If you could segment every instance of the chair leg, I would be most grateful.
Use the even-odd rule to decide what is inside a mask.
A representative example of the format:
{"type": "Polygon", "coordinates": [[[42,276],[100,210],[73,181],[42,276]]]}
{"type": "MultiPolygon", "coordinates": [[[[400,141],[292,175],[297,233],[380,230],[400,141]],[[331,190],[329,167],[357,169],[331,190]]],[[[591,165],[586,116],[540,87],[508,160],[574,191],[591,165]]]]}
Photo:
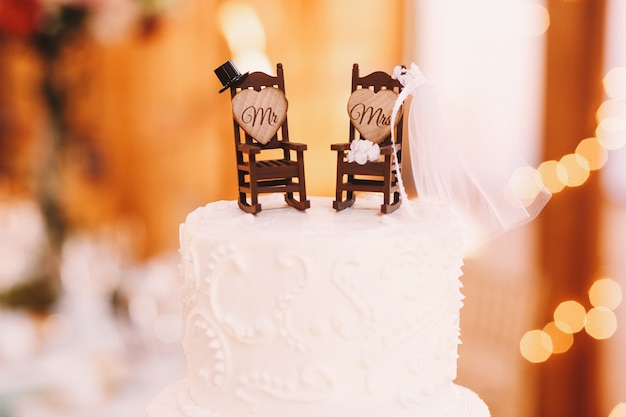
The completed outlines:
{"type": "Polygon", "coordinates": [[[391,191],[397,184],[397,173],[393,171],[391,165],[392,159],[388,156],[385,161],[387,175],[385,175],[384,184],[384,200],[381,206],[381,212],[386,215],[395,211],[400,207],[401,203],[400,195],[399,191],[391,191]],[[393,202],[391,202],[391,194],[393,194],[393,202]]]}
{"type": "Polygon", "coordinates": [[[341,188],[339,188],[336,195],[336,199],[333,203],[333,208],[338,211],[344,210],[344,209],[352,206],[355,202],[355,196],[353,191],[346,191],[346,199],[342,201],[342,196],[343,192],[341,188]]]}
{"type": "Polygon", "coordinates": [[[382,204],[381,207],[381,212],[384,214],[389,214],[397,210],[400,206],[401,205],[400,194],[399,192],[394,192],[393,195],[394,195],[394,199],[393,203],[389,203],[387,202],[382,204]]]}
{"type": "MultiPolygon", "coordinates": [[[[296,200],[295,198],[291,197],[291,198],[286,195],[285,196],[285,200],[288,205],[295,208],[299,210],[305,210],[309,208],[310,208],[310,200],[307,200],[301,196],[300,195],[300,200],[296,200]]],[[[292,194],[293,196],[293,193],[289,193],[287,194],[292,194]]]]}
{"type": "Polygon", "coordinates": [[[385,178],[384,204],[381,207],[381,212],[386,215],[395,211],[400,207],[401,203],[401,197],[400,193],[398,189],[396,172],[389,169],[389,178],[385,178]],[[391,202],[391,195],[393,195],[393,202],[391,202]],[[392,189],[396,189],[397,190],[392,192],[392,189]]]}
{"type": "MultiPolygon", "coordinates": [[[[340,168],[343,163],[344,156],[344,152],[338,152],[337,168],[336,185],[336,194],[335,199],[333,202],[333,207],[336,211],[340,211],[353,205],[355,201],[355,197],[353,191],[344,190],[344,173],[340,168]],[[346,198],[347,199],[343,200],[343,192],[346,191],[346,198]]],[[[347,181],[350,182],[350,175],[347,181]]]]}
{"type": "Polygon", "coordinates": [[[297,160],[301,162],[299,163],[298,176],[298,188],[299,200],[295,200],[293,191],[286,193],[285,198],[286,203],[290,206],[295,208],[299,210],[305,210],[310,208],[310,200],[307,200],[306,193],[306,188],[304,166],[304,158],[303,151],[297,151],[297,160]]]}
{"type": "Polygon", "coordinates": [[[262,205],[257,202],[256,204],[252,204],[248,203],[246,198],[246,194],[244,192],[243,197],[243,201],[240,197],[240,199],[238,202],[240,209],[247,213],[253,214],[257,214],[258,213],[262,210],[262,205]]]}
{"type": "Polygon", "coordinates": [[[295,200],[293,192],[289,192],[285,193],[285,202],[290,206],[295,208],[299,210],[305,210],[310,208],[310,200],[307,200],[306,196],[305,185],[302,179],[299,185],[298,192],[299,196],[299,200],[295,200]]]}
{"type": "Polygon", "coordinates": [[[262,209],[261,204],[258,203],[258,192],[256,186],[251,177],[250,179],[249,190],[250,188],[250,202],[248,202],[248,195],[246,191],[247,188],[241,188],[245,186],[245,173],[241,172],[240,171],[239,176],[240,187],[238,204],[241,210],[247,213],[255,214],[259,213],[262,209]]]}

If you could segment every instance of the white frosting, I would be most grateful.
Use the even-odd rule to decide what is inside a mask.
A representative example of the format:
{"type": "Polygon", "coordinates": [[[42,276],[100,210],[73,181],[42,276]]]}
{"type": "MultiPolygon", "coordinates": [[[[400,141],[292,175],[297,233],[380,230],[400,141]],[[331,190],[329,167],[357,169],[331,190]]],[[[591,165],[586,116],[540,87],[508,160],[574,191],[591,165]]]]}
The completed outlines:
{"type": "Polygon", "coordinates": [[[409,216],[402,210],[384,216],[379,213],[380,201],[360,198],[353,208],[336,213],[329,198],[312,198],[311,208],[303,212],[277,204],[275,199],[263,202],[264,210],[255,216],[241,211],[235,202],[216,202],[193,211],[181,227],[182,268],[180,294],[183,306],[184,342],[188,375],[186,380],[169,388],[149,409],[149,417],[181,416],[188,417],[342,417],[353,415],[362,417],[441,416],[489,416],[487,408],[475,394],[454,385],[459,337],[459,316],[462,300],[460,280],[463,251],[462,231],[455,217],[441,206],[404,202],[417,215],[409,216]],[[166,413],[163,401],[174,401],[177,405],[169,405],[172,414],[166,413]]]}

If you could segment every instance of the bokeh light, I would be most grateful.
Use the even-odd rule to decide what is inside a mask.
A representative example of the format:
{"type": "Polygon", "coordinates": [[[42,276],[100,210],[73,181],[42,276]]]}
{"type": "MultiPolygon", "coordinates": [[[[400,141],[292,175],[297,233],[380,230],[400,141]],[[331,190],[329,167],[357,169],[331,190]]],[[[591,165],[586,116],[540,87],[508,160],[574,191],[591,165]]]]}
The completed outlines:
{"type": "Polygon", "coordinates": [[[560,330],[566,333],[576,333],[580,331],[584,328],[587,318],[587,314],[585,308],[579,302],[572,300],[561,302],[554,312],[554,323],[560,330]]]}
{"type": "Polygon", "coordinates": [[[235,63],[246,69],[263,71],[269,73],[273,71],[266,54],[266,36],[262,21],[253,6],[247,2],[234,0],[223,3],[218,11],[218,21],[232,54],[233,59],[235,63]]]}
{"type": "Polygon", "coordinates": [[[515,203],[520,200],[524,206],[528,207],[534,202],[538,195],[544,187],[541,177],[535,169],[529,166],[525,166],[518,169],[512,174],[509,180],[508,186],[513,198],[510,202],[515,203]]]}
{"type": "Polygon", "coordinates": [[[261,21],[253,7],[249,3],[240,1],[230,1],[223,4],[218,11],[218,16],[221,29],[225,36],[229,46],[234,51],[245,49],[265,49],[266,44],[265,35],[261,21]]]}
{"type": "Polygon", "coordinates": [[[545,362],[551,355],[553,351],[552,339],[548,334],[541,330],[532,330],[526,333],[525,333],[520,342],[520,352],[525,359],[532,363],[538,363],[545,362]]]}
{"type": "Polygon", "coordinates": [[[602,146],[609,150],[614,150],[622,148],[626,143],[626,120],[618,117],[608,117],[602,120],[601,120],[596,129],[596,135],[602,146]]]}
{"type": "Polygon", "coordinates": [[[538,37],[544,35],[550,25],[550,16],[546,7],[540,4],[531,2],[525,2],[518,7],[516,19],[519,32],[523,35],[531,37],[538,37]]]}
{"type": "Polygon", "coordinates": [[[587,312],[587,318],[585,326],[585,331],[592,337],[599,340],[608,339],[614,334],[617,329],[617,319],[615,313],[607,308],[603,307],[595,307],[587,312]]]}
{"type": "Polygon", "coordinates": [[[596,113],[596,119],[598,123],[607,118],[612,117],[626,119],[626,100],[622,100],[608,99],[603,102],[599,107],[596,113]]]}
{"type": "Polygon", "coordinates": [[[576,148],[575,153],[586,160],[589,170],[598,170],[604,166],[608,160],[608,150],[601,145],[597,138],[591,137],[581,141],[576,148]]]}
{"type": "Polygon", "coordinates": [[[626,100],[626,67],[617,67],[608,71],[603,80],[604,88],[608,96],[613,99],[626,100]]]}
{"type": "Polygon", "coordinates": [[[615,406],[609,415],[609,417],[626,417],[626,403],[622,402],[615,406]]]}
{"type": "Polygon", "coordinates": [[[589,177],[590,172],[587,161],[582,157],[576,154],[567,154],[561,158],[560,163],[565,169],[567,172],[567,179],[565,182],[568,187],[576,187],[582,185],[589,177]]]}
{"type": "Polygon", "coordinates": [[[608,278],[598,280],[593,283],[589,291],[589,300],[594,307],[603,307],[613,311],[621,304],[623,296],[622,289],[619,283],[608,278]]]}
{"type": "Polygon", "coordinates": [[[543,330],[550,338],[552,342],[553,349],[553,353],[557,354],[567,352],[573,344],[574,338],[571,333],[566,333],[559,329],[554,322],[550,322],[544,326],[543,330]]]}
{"type": "Polygon", "coordinates": [[[567,182],[567,171],[565,167],[556,160],[549,160],[540,164],[537,170],[541,177],[543,183],[550,192],[555,193],[562,191],[567,182]]]}

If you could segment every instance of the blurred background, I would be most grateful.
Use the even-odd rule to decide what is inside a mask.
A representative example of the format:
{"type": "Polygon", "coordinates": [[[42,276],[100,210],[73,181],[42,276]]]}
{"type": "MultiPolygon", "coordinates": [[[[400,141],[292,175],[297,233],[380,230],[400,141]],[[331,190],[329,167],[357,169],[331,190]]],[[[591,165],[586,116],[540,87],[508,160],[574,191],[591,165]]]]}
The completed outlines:
{"type": "Polygon", "coordinates": [[[345,110],[352,64],[358,62],[364,74],[415,62],[436,85],[443,110],[452,127],[472,144],[489,137],[496,159],[520,154],[530,163],[554,196],[537,220],[468,252],[463,280],[466,298],[461,319],[462,341],[457,382],[473,389],[489,404],[493,417],[626,416],[626,308],[622,302],[626,273],[626,0],[294,0],[0,0],[0,417],[97,416],[142,416],[146,406],[161,389],[185,375],[178,298],[178,227],[190,210],[213,201],[237,198],[230,100],[212,71],[230,58],[242,72],[257,70],[273,73],[277,62],[284,63],[292,140],[309,144],[306,160],[308,195],[334,195],[335,166],[330,144],[347,139],[348,119],[345,110]]]}

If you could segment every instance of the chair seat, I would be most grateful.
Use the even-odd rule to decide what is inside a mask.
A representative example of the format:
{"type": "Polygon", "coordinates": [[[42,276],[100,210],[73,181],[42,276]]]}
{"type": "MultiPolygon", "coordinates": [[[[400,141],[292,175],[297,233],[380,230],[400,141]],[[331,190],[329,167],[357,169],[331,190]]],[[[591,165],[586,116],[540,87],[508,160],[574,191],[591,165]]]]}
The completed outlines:
{"type": "Polygon", "coordinates": [[[365,175],[384,176],[386,169],[386,165],[384,161],[377,161],[375,162],[370,162],[364,165],[361,165],[355,162],[347,163],[349,162],[344,163],[340,168],[342,172],[346,174],[361,175],[365,175]]]}
{"type": "MultiPolygon", "coordinates": [[[[255,169],[255,178],[260,180],[264,179],[279,178],[291,178],[299,176],[299,163],[296,161],[282,159],[276,160],[267,160],[257,161],[254,163],[255,169]]],[[[238,165],[238,170],[250,173],[250,164],[248,163],[238,165]]]]}

